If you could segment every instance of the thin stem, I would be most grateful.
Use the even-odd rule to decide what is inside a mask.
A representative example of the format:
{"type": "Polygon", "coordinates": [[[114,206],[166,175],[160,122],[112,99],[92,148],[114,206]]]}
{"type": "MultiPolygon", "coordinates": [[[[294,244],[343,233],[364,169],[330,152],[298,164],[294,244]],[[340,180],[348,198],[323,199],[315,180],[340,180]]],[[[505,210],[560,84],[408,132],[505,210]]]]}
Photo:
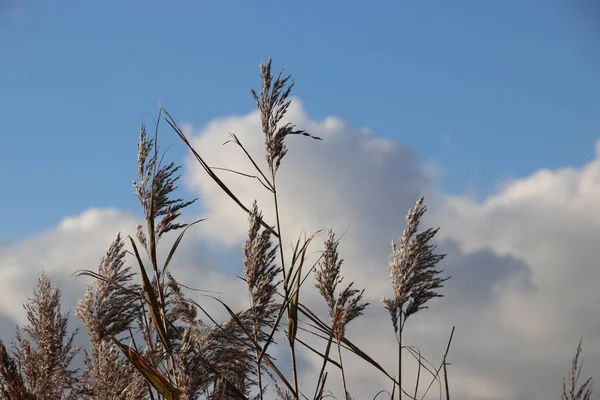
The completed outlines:
{"type": "MultiPolygon", "coordinates": [[[[263,392],[262,377],[261,366],[260,351],[258,347],[255,347],[256,361],[257,365],[258,385],[260,399],[263,400],[263,392]]],[[[252,298],[251,293],[249,293],[250,301],[253,313],[253,325],[254,341],[259,344],[259,337],[258,333],[260,328],[256,321],[255,312],[256,314],[255,308],[255,304],[252,298]]]]}
{"type": "Polygon", "coordinates": [[[293,375],[294,382],[295,396],[296,399],[299,399],[299,390],[297,372],[297,367],[295,351],[295,347],[293,343],[290,345],[292,361],[293,375]]]}
{"type": "Polygon", "coordinates": [[[453,326],[449,341],[443,358],[443,366],[444,378],[446,394],[446,400],[450,400],[449,387],[447,373],[447,357],[451,341],[454,333],[455,327],[453,326]]]}
{"type": "Polygon", "coordinates": [[[447,364],[445,360],[444,359],[443,368],[444,376],[445,388],[446,396],[446,400],[450,400],[449,387],[448,383],[447,370],[447,364]]]}
{"type": "Polygon", "coordinates": [[[331,347],[333,340],[333,330],[332,330],[329,336],[329,337],[325,353],[324,352],[323,363],[320,372],[318,376],[318,381],[316,387],[315,394],[314,398],[317,399],[317,396],[319,392],[319,389],[321,385],[321,381],[324,377],[324,373],[329,356],[331,347]]]}
{"type": "Polygon", "coordinates": [[[344,369],[343,362],[342,358],[340,341],[337,342],[338,354],[341,368],[340,369],[341,371],[341,375],[343,383],[344,391],[344,400],[348,400],[349,396],[348,395],[349,393],[347,389],[347,385],[346,382],[344,369]]]}
{"type": "MultiPolygon", "coordinates": [[[[283,249],[283,245],[279,212],[274,165],[270,165],[270,171],[271,173],[274,203],[276,218],[276,226],[279,244],[279,247],[281,262],[283,277],[283,282],[286,283],[285,261],[283,249]]],[[[295,332],[288,332],[291,356],[295,394],[295,399],[299,399],[299,389],[297,371],[297,365],[294,344],[294,340],[295,332]]],[[[289,295],[289,290],[288,286],[284,284],[284,291],[287,298],[289,295]]],[[[288,302],[288,311],[290,306],[288,302]]],[[[290,276],[292,271],[290,269],[290,276]]],[[[289,313],[288,315],[288,321],[289,319],[289,313]]]]}
{"type": "Polygon", "coordinates": [[[400,324],[400,329],[398,335],[398,388],[399,386],[398,395],[398,399],[401,400],[402,398],[402,342],[403,320],[403,314],[401,308],[399,314],[400,324]]]}
{"type": "Polygon", "coordinates": [[[261,363],[259,359],[259,352],[257,348],[256,350],[256,354],[257,364],[258,372],[257,370],[258,376],[258,381],[259,389],[260,399],[263,400],[263,391],[262,378],[261,367],[261,363]]]}
{"type": "Polygon", "coordinates": [[[413,398],[416,399],[417,397],[419,384],[420,378],[421,368],[422,366],[421,353],[419,349],[418,356],[419,354],[419,359],[417,375],[416,379],[414,395],[413,398]]]}
{"type": "Polygon", "coordinates": [[[276,187],[275,176],[275,172],[272,166],[271,168],[271,172],[273,192],[275,210],[276,218],[276,227],[278,236],[280,255],[284,282],[286,277],[285,262],[283,250],[283,245],[282,247],[283,242],[281,236],[280,215],[279,217],[278,200],[276,187]]]}

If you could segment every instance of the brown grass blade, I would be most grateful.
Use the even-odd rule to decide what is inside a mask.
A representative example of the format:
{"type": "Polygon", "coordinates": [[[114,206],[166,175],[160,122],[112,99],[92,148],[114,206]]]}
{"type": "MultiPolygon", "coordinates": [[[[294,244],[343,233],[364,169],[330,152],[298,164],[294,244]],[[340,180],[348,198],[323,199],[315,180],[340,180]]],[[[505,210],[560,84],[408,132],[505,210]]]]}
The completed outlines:
{"type": "MultiPolygon", "coordinates": [[[[381,372],[394,382],[397,383],[397,382],[383,367],[344,336],[341,341],[347,346],[348,350],[352,352],[370,364],[381,372]]],[[[299,304],[298,310],[304,315],[312,321],[320,328],[328,334],[331,334],[331,330],[328,325],[323,322],[309,309],[301,303],[299,304]]]]}
{"type": "Polygon", "coordinates": [[[436,373],[434,377],[430,383],[427,389],[421,398],[421,400],[423,400],[427,394],[433,384],[434,380],[439,380],[439,375],[440,371],[443,367],[444,363],[446,362],[446,358],[449,351],[455,329],[455,326],[453,326],[447,345],[447,347],[444,355],[443,360],[439,367],[437,368],[436,373]]]}
{"type": "Polygon", "coordinates": [[[170,250],[162,270],[162,274],[164,274],[172,258],[182,239],[188,228],[200,222],[207,220],[207,218],[203,218],[195,221],[187,225],[178,236],[176,240],[170,250]]]}
{"type": "Polygon", "coordinates": [[[172,385],[170,381],[154,367],[148,363],[146,359],[134,349],[120,342],[114,336],[109,335],[112,341],[120,348],[123,353],[135,367],[159,393],[168,400],[180,400],[180,393],[178,389],[172,385]]]}
{"type": "Polygon", "coordinates": [[[314,399],[316,400],[323,399],[323,394],[325,387],[326,382],[328,374],[329,373],[325,372],[322,379],[317,387],[318,393],[316,394],[314,399]]]}
{"type": "Polygon", "coordinates": [[[305,281],[309,274],[308,274],[300,282],[301,276],[298,275],[298,269],[302,270],[302,266],[306,259],[306,253],[310,244],[315,237],[324,231],[324,229],[320,229],[313,233],[309,238],[305,239],[301,247],[300,246],[300,235],[298,238],[295,246],[293,246],[292,264],[288,273],[287,278],[284,282],[284,288],[287,288],[290,278],[290,276],[295,266],[300,259],[300,268],[297,268],[295,273],[291,280],[293,282],[297,280],[300,285],[305,281]]]}
{"type": "Polygon", "coordinates": [[[306,257],[307,250],[310,243],[320,231],[317,231],[305,240],[300,250],[298,250],[298,245],[294,248],[292,260],[292,264],[287,278],[291,276],[294,267],[298,264],[295,270],[292,280],[292,284],[295,284],[295,289],[291,297],[291,301],[288,306],[288,335],[290,346],[294,352],[294,343],[296,339],[298,327],[298,312],[299,294],[302,281],[302,270],[306,257]]]}
{"type": "Polygon", "coordinates": [[[291,346],[293,346],[296,336],[298,327],[297,320],[298,313],[297,312],[298,307],[297,307],[299,295],[299,291],[296,291],[292,294],[291,301],[288,306],[288,335],[289,341],[291,346]]]}
{"type": "MultiPolygon", "coordinates": [[[[191,145],[189,141],[185,135],[177,125],[171,115],[166,110],[162,109],[162,112],[166,115],[165,119],[167,122],[189,149],[200,164],[209,176],[233,201],[250,216],[251,210],[243,204],[219,177],[214,173],[212,169],[196,151],[191,145]]],[[[275,230],[265,222],[261,220],[261,225],[268,230],[277,238],[279,238],[279,236],[275,230]]]]}
{"type": "Polygon", "coordinates": [[[268,188],[271,192],[275,192],[272,184],[254,160],[247,151],[238,138],[234,133],[230,133],[233,139],[226,142],[224,144],[230,143],[234,143],[238,145],[243,151],[247,157],[251,162],[256,170],[257,170],[269,187],[268,188]]]}
{"type": "Polygon", "coordinates": [[[211,167],[213,170],[217,170],[229,172],[238,175],[249,178],[255,179],[264,187],[269,191],[273,193],[272,189],[266,184],[268,183],[263,182],[259,176],[255,175],[247,174],[242,172],[227,168],[221,167],[213,167],[215,166],[211,167]]]}
{"type": "Polygon", "coordinates": [[[338,362],[334,360],[329,357],[326,357],[325,354],[320,352],[300,339],[295,339],[301,344],[322,358],[326,358],[328,362],[338,367],[339,368],[341,368],[341,366],[338,362]]]}
{"type": "Polygon", "coordinates": [[[167,352],[170,354],[172,350],[171,343],[166,332],[166,326],[163,322],[161,315],[160,306],[150,280],[147,274],[136,245],[133,238],[129,237],[131,243],[133,247],[135,255],[139,265],[143,283],[144,298],[147,302],[151,320],[162,344],[167,352]]]}
{"type": "Polygon", "coordinates": [[[79,270],[74,272],[71,276],[72,277],[88,276],[105,282],[115,286],[119,288],[125,292],[134,296],[140,299],[144,299],[141,294],[125,287],[115,281],[105,277],[97,273],[90,270],[79,270]]]}
{"type": "Polygon", "coordinates": [[[407,350],[412,357],[418,362],[419,369],[423,369],[429,373],[434,381],[439,379],[437,369],[427,358],[422,355],[419,349],[413,346],[403,346],[402,348],[407,350]],[[430,367],[424,364],[427,363],[430,367]]]}

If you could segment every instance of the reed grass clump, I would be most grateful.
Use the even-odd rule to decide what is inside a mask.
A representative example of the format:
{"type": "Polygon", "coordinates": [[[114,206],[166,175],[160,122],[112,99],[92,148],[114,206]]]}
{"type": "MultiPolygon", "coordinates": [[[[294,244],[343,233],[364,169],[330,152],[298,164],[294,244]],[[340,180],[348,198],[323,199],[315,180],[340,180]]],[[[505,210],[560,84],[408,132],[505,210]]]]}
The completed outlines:
{"type": "MultiPolygon", "coordinates": [[[[340,373],[343,397],[350,400],[354,383],[347,378],[343,355],[352,354],[388,379],[392,389],[373,394],[374,398],[384,394],[390,398],[424,398],[437,381],[440,395],[450,399],[447,358],[454,328],[438,368],[426,359],[417,348],[403,344],[402,336],[409,317],[427,308],[428,302],[440,297],[446,278],[439,266],[446,254],[437,254],[433,241],[438,229],[430,228],[420,231],[419,226],[426,211],[423,198],[418,199],[406,217],[406,227],[397,246],[393,241],[388,267],[394,296],[382,298],[397,340],[397,371],[389,371],[350,340],[345,329],[373,306],[363,300],[364,291],[353,282],[346,283],[343,276],[343,259],[338,249],[339,240],[331,229],[327,232],[317,261],[309,261],[309,249],[324,230],[298,236],[290,251],[286,253],[282,233],[278,185],[279,169],[288,151],[287,142],[292,135],[321,140],[291,123],[282,123],[290,104],[294,83],[290,76],[274,75],[271,60],[261,66],[261,92],[251,91],[259,112],[264,139],[264,161],[255,160],[234,133],[228,143],[235,145],[250,161],[252,171],[230,171],[259,181],[272,198],[274,221],[264,218],[258,203],[244,204],[194,148],[168,112],[161,108],[151,137],[143,124],[140,129],[137,157],[138,177],[133,186],[144,216],[144,224],[137,226],[134,237],[117,236],[96,268],[80,270],[75,276],[93,279],[74,311],[87,332],[90,344],[84,351],[73,344],[76,331],[68,330],[68,315],[60,312],[60,291],[51,285],[50,278],[42,274],[32,298],[26,305],[28,325],[18,331],[11,353],[0,340],[0,398],[10,400],[79,399],[123,400],[260,399],[324,399],[331,392],[326,380],[331,372],[340,373]],[[197,302],[186,294],[186,288],[172,275],[169,267],[187,230],[201,221],[180,222],[182,212],[194,202],[174,197],[181,168],[172,162],[163,164],[164,158],[158,147],[158,130],[163,119],[170,126],[212,180],[248,218],[248,235],[243,247],[242,277],[247,287],[248,307],[236,311],[208,292],[202,298],[220,303],[229,317],[219,323],[197,302]],[[297,353],[300,349],[320,356],[322,363],[316,374],[316,386],[310,392],[302,391],[298,376],[297,353]],[[307,279],[312,279],[326,306],[327,315],[319,315],[302,301],[303,286],[307,279]],[[415,359],[419,369],[411,394],[401,379],[405,353],[415,359]],[[285,369],[272,355],[272,346],[289,347],[291,369],[285,369]],[[168,233],[178,234],[166,254],[159,254],[158,245],[168,233]],[[81,370],[71,368],[75,356],[82,351],[85,367],[81,370]],[[310,345],[298,333],[323,340],[321,349],[310,345]],[[422,372],[430,375],[430,385],[419,391],[422,372]],[[278,333],[285,335],[285,343],[277,343],[274,336],[278,333]],[[127,265],[127,257],[136,265],[135,269],[127,265]],[[310,329],[298,330],[300,321],[310,329]]],[[[590,400],[592,391],[591,378],[578,387],[580,342],[569,378],[565,380],[563,399],[590,400]]]]}

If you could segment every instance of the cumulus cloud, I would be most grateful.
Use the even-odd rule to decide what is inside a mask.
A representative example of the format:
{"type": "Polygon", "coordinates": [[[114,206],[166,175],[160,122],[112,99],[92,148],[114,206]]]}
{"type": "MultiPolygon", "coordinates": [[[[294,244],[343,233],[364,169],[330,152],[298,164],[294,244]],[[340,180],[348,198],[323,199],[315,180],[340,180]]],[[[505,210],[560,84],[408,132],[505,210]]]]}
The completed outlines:
{"type": "MultiPolygon", "coordinates": [[[[466,399],[541,399],[559,395],[561,377],[566,373],[579,336],[584,336],[585,369],[590,374],[600,369],[599,278],[597,240],[600,235],[600,214],[594,208],[600,198],[600,156],[581,169],[541,170],[531,176],[507,183],[499,192],[479,203],[465,197],[447,196],[440,192],[426,162],[410,149],[367,130],[352,127],[338,118],[312,121],[297,100],[290,107],[288,119],[324,141],[316,141],[303,137],[291,137],[286,141],[290,150],[279,171],[278,189],[284,243],[294,242],[302,230],[308,233],[330,227],[343,236],[339,250],[344,260],[343,275],[365,289],[369,306],[364,317],[350,324],[349,338],[394,372],[394,336],[389,319],[379,301],[380,296],[393,294],[386,267],[392,241],[401,235],[407,210],[424,194],[430,210],[425,222],[427,226],[441,226],[438,250],[449,254],[441,266],[453,277],[442,291],[445,297],[431,301],[430,308],[412,317],[407,325],[406,342],[417,346],[436,363],[441,360],[452,325],[457,327],[450,354],[450,383],[453,395],[466,399]]],[[[94,267],[118,230],[129,234],[135,227],[137,218],[114,210],[94,210],[66,219],[53,230],[0,249],[0,314],[20,321],[23,317],[20,304],[25,300],[41,268],[68,288],[70,303],[84,292],[68,277],[77,269],[94,267]]],[[[235,308],[244,307],[247,297],[242,284],[236,277],[236,266],[227,269],[218,253],[238,251],[247,231],[247,217],[206,175],[191,157],[185,160],[184,178],[187,188],[199,196],[208,221],[190,232],[174,265],[175,276],[190,286],[221,291],[221,297],[235,308]]],[[[220,118],[199,129],[189,125],[184,127],[197,151],[213,166],[248,172],[252,167],[240,149],[232,144],[222,145],[233,131],[256,161],[263,165],[263,139],[257,112],[220,118]]],[[[350,390],[356,398],[372,398],[381,389],[392,389],[388,381],[349,354],[345,362],[349,372],[350,390]]],[[[268,221],[275,223],[271,196],[256,180],[220,170],[219,175],[247,206],[256,198],[268,221]]],[[[301,380],[309,389],[320,359],[308,352],[302,352],[301,380]]],[[[323,312],[323,305],[310,279],[301,300],[323,312]]],[[[413,362],[405,370],[405,382],[412,383],[416,370],[413,362]]],[[[336,370],[331,370],[329,382],[333,389],[339,382],[336,370]]],[[[320,250],[324,236],[317,239],[311,251],[320,250]]],[[[286,363],[286,352],[277,355],[281,363],[286,363]]],[[[239,259],[230,257],[225,262],[239,263],[239,259]]]]}
{"type": "MultiPolygon", "coordinates": [[[[86,285],[92,281],[85,277],[72,278],[74,272],[87,269],[95,271],[101,258],[119,231],[123,237],[135,233],[136,226],[141,222],[141,218],[113,209],[91,209],[78,215],[66,217],[53,229],[14,244],[6,244],[0,251],[0,315],[9,317],[20,324],[26,323],[26,315],[22,305],[30,296],[42,270],[51,277],[53,284],[61,288],[64,309],[71,309],[84,294],[86,285]]],[[[219,257],[198,238],[198,231],[191,230],[178,249],[178,254],[174,257],[170,268],[186,286],[218,292],[224,295],[238,292],[242,285],[232,272],[223,272],[219,267],[219,257]]],[[[165,256],[175,238],[172,234],[158,244],[165,256]]],[[[128,262],[135,272],[138,267],[134,259],[129,259],[128,262]]],[[[235,303],[239,308],[242,303],[235,303]]]]}
{"type": "MultiPolygon", "coordinates": [[[[290,150],[281,167],[279,189],[285,240],[293,240],[302,228],[310,232],[323,228],[333,228],[339,233],[346,232],[340,250],[346,259],[345,272],[348,278],[367,288],[373,317],[352,331],[362,343],[382,360],[389,358],[390,326],[379,308],[378,297],[390,291],[386,267],[390,241],[402,234],[404,214],[423,193],[432,212],[426,220],[429,225],[440,226],[440,250],[450,254],[443,266],[453,279],[447,282],[444,299],[432,301],[430,309],[417,316],[408,330],[409,338],[432,355],[440,355],[451,326],[458,325],[451,353],[454,373],[452,384],[455,394],[464,398],[542,398],[556,394],[577,340],[583,335],[589,371],[597,370],[598,339],[598,269],[595,265],[598,219],[593,210],[600,189],[597,160],[580,170],[541,171],[530,177],[507,183],[503,190],[480,204],[465,198],[447,196],[438,192],[436,183],[417,154],[402,145],[377,136],[366,130],[356,129],[335,118],[313,121],[305,113],[300,103],[295,101],[288,116],[298,127],[323,138],[322,143],[295,136],[288,141],[290,150]]],[[[199,131],[187,130],[193,137],[193,143],[210,165],[248,171],[249,164],[239,149],[232,145],[217,147],[227,140],[229,131],[236,134],[256,160],[264,159],[258,113],[246,115],[215,120],[199,131]]],[[[243,238],[245,227],[234,204],[219,191],[194,162],[189,158],[187,183],[199,193],[213,221],[206,231],[210,238],[226,245],[233,245],[243,238]]],[[[272,200],[256,181],[222,172],[222,177],[247,205],[256,198],[267,216],[273,217],[272,200]]],[[[374,395],[376,385],[358,385],[359,397],[374,395]]],[[[357,366],[354,378],[361,382],[365,377],[364,369],[357,366]]],[[[307,301],[316,302],[313,292],[307,301]]]]}
{"type": "Polygon", "coordinates": [[[8,315],[21,323],[25,322],[25,312],[22,305],[30,296],[31,290],[36,284],[39,275],[42,270],[52,277],[54,284],[66,286],[62,297],[72,306],[77,294],[76,289],[83,281],[69,278],[75,271],[81,269],[94,269],[103,253],[119,230],[130,231],[136,226],[132,217],[112,209],[101,210],[91,209],[79,215],[64,218],[56,228],[28,238],[20,242],[6,245],[0,250],[0,313],[8,315]]]}
{"type": "Polygon", "coordinates": [[[462,197],[449,198],[438,211],[439,222],[444,228],[442,236],[454,239],[463,252],[470,253],[484,249],[500,256],[510,255],[527,265],[529,285],[525,287],[515,280],[498,289],[492,311],[502,329],[503,336],[496,340],[509,351],[515,364],[511,374],[510,359],[497,363],[499,370],[504,365],[506,376],[518,380],[526,365],[538,367],[527,373],[532,389],[524,393],[531,399],[547,387],[556,388],[556,382],[550,380],[565,370],[558,361],[567,360],[574,341],[582,335],[589,372],[600,370],[600,320],[598,283],[600,279],[598,240],[600,236],[600,214],[596,205],[600,199],[600,155],[597,144],[595,159],[580,169],[566,168],[553,171],[541,170],[528,177],[510,182],[499,192],[479,204],[462,197]]]}

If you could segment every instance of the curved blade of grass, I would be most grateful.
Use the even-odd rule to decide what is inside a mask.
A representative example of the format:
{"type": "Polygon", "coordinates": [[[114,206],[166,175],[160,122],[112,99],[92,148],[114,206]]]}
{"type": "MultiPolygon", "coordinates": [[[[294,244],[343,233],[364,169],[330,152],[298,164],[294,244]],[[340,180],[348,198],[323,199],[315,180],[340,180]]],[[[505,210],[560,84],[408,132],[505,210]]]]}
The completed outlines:
{"type": "Polygon", "coordinates": [[[297,324],[297,307],[299,295],[299,291],[295,291],[292,295],[291,301],[288,306],[288,336],[290,345],[293,347],[297,332],[298,327],[297,324]]]}
{"type": "Polygon", "coordinates": [[[322,358],[326,358],[328,362],[338,367],[338,368],[342,368],[340,364],[336,361],[330,358],[331,357],[326,357],[325,354],[320,352],[301,340],[302,339],[295,339],[301,344],[322,358]]]}
{"type": "MultiPolygon", "coordinates": [[[[331,334],[327,340],[327,344],[326,347],[325,352],[322,358],[323,360],[320,371],[318,375],[318,379],[316,387],[315,395],[315,399],[317,399],[318,390],[320,385],[321,385],[321,381],[325,376],[326,378],[326,373],[325,371],[329,357],[330,352],[333,341],[333,335],[331,334]]],[[[341,363],[339,366],[340,370],[343,370],[341,363]]]]}
{"type": "Polygon", "coordinates": [[[323,378],[320,382],[319,386],[317,386],[318,394],[315,395],[315,400],[323,399],[324,398],[323,394],[328,374],[327,372],[324,372],[323,378]]]}
{"type": "Polygon", "coordinates": [[[292,263],[287,278],[291,277],[294,267],[296,266],[294,274],[292,278],[292,284],[295,284],[295,289],[288,307],[288,334],[290,345],[293,349],[295,339],[296,339],[298,327],[298,313],[299,293],[302,281],[302,270],[306,257],[306,253],[311,242],[320,231],[317,231],[308,238],[304,240],[302,247],[299,250],[297,244],[295,247],[293,252],[292,263]]]}
{"type": "Polygon", "coordinates": [[[146,359],[134,349],[120,342],[114,336],[109,335],[113,342],[120,348],[123,353],[135,367],[158,392],[168,400],[180,400],[180,393],[178,389],[173,386],[169,380],[154,367],[148,363],[146,359]]]}
{"type": "Polygon", "coordinates": [[[170,354],[172,350],[171,343],[167,335],[166,326],[161,318],[160,307],[150,280],[145,270],[144,266],[133,238],[129,237],[131,243],[133,247],[135,255],[139,265],[142,277],[143,285],[144,297],[149,305],[148,309],[150,314],[151,320],[162,344],[167,352],[170,354]]]}
{"type": "Polygon", "coordinates": [[[430,367],[435,370],[436,368],[427,358],[422,355],[419,349],[414,346],[403,346],[403,349],[406,349],[413,358],[417,361],[419,365],[419,369],[422,368],[426,370],[431,376],[435,378],[436,374],[430,368],[425,365],[426,362],[430,367]]]}
{"type": "MultiPolygon", "coordinates": [[[[189,149],[200,164],[209,176],[233,201],[249,215],[251,214],[251,210],[246,207],[213,171],[204,160],[191,145],[189,141],[185,135],[177,125],[171,115],[165,110],[161,109],[165,115],[165,119],[167,122],[189,149]]],[[[277,238],[279,238],[279,236],[275,230],[261,219],[261,225],[270,232],[277,238]]]]}
{"type": "MultiPolygon", "coordinates": [[[[381,372],[387,377],[396,383],[398,382],[378,363],[349,340],[343,336],[342,342],[347,345],[349,350],[370,364],[381,372]]],[[[301,303],[299,303],[298,310],[322,329],[329,334],[332,330],[323,322],[309,309],[301,303]]]]}
{"type": "Polygon", "coordinates": [[[74,272],[71,276],[72,277],[88,276],[105,282],[113,285],[119,288],[125,292],[138,298],[143,300],[143,296],[141,294],[123,286],[117,282],[90,270],[79,270],[74,272]]]}
{"type": "MultiPolygon", "coordinates": [[[[297,278],[300,284],[300,278],[298,275],[298,267],[293,277],[290,276],[293,270],[299,259],[300,259],[300,270],[306,259],[306,254],[309,245],[315,237],[324,231],[324,229],[320,229],[313,233],[309,238],[305,239],[301,247],[300,246],[300,235],[298,238],[295,246],[293,246],[292,263],[289,270],[286,278],[284,281],[284,289],[287,289],[290,279],[293,283],[297,278]]],[[[305,278],[301,281],[304,282],[305,278]]]]}
{"type": "Polygon", "coordinates": [[[220,167],[213,167],[215,166],[211,167],[213,170],[219,170],[228,172],[245,177],[255,179],[264,187],[269,191],[273,193],[272,189],[264,182],[262,181],[260,177],[256,175],[252,175],[248,174],[228,168],[220,167]]]}
{"type": "Polygon", "coordinates": [[[417,349],[419,359],[418,360],[418,366],[417,377],[416,377],[414,393],[413,398],[417,399],[416,398],[418,393],[419,382],[420,380],[421,370],[422,366],[421,353],[419,349],[417,349]]]}
{"type": "Polygon", "coordinates": [[[436,374],[430,383],[427,389],[421,398],[421,400],[423,400],[427,394],[433,384],[436,380],[439,380],[439,374],[446,360],[453,337],[454,332],[455,330],[455,326],[453,326],[447,345],[447,347],[442,362],[436,371],[436,374]]]}
{"type": "Polygon", "coordinates": [[[224,143],[224,145],[231,142],[237,144],[243,151],[247,157],[251,162],[255,168],[267,183],[271,192],[274,192],[273,186],[269,180],[245,148],[242,144],[238,137],[233,133],[230,133],[230,135],[233,139],[228,141],[224,143]]]}
{"type": "Polygon", "coordinates": [[[163,275],[168,266],[185,233],[186,233],[187,229],[196,224],[204,221],[208,218],[204,218],[195,221],[187,225],[178,236],[176,240],[171,248],[164,265],[162,271],[163,275]]]}
{"type": "Polygon", "coordinates": [[[179,282],[174,280],[177,286],[179,286],[192,291],[207,293],[210,293],[222,295],[222,294],[223,293],[214,291],[199,289],[190,287],[183,284],[179,282]]]}

